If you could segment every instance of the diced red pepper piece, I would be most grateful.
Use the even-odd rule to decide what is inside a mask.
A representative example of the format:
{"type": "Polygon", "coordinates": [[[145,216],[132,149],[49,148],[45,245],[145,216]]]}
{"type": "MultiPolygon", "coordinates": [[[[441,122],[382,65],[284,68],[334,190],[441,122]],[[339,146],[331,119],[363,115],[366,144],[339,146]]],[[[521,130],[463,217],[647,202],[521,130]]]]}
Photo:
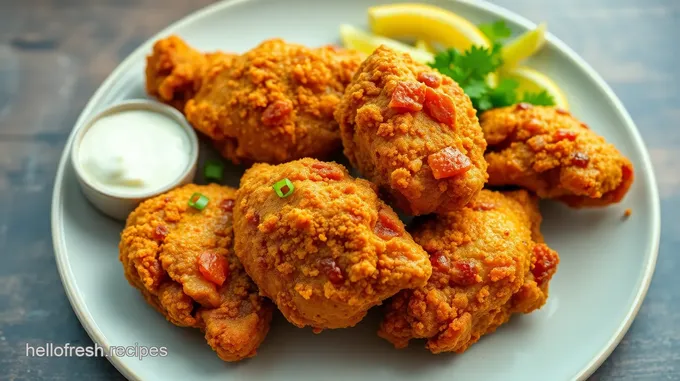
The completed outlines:
{"type": "Polygon", "coordinates": [[[319,261],[320,268],[326,275],[329,281],[334,284],[340,284],[344,282],[344,277],[341,270],[334,259],[330,258],[324,258],[319,261]]]}
{"type": "Polygon", "coordinates": [[[440,272],[444,273],[448,273],[450,269],[450,261],[441,251],[437,251],[430,255],[430,260],[432,267],[440,272]]]}
{"type": "Polygon", "coordinates": [[[413,112],[422,110],[425,97],[425,90],[427,87],[421,83],[409,81],[401,81],[396,86],[390,100],[389,107],[405,112],[413,112]]]}
{"type": "Polygon", "coordinates": [[[277,100],[269,105],[264,111],[262,115],[262,121],[265,125],[272,126],[278,124],[289,115],[292,110],[292,106],[290,102],[282,100],[277,100]]]}
{"type": "Polygon", "coordinates": [[[381,239],[388,240],[395,237],[401,236],[403,233],[403,227],[399,221],[397,221],[391,216],[383,209],[381,209],[378,214],[378,219],[374,228],[374,231],[381,239]]]}
{"type": "Polygon", "coordinates": [[[199,270],[203,277],[209,281],[221,287],[226,280],[228,275],[228,264],[226,259],[222,256],[210,251],[206,251],[201,254],[198,259],[198,264],[199,270]]]}
{"type": "Polygon", "coordinates": [[[579,167],[584,168],[588,166],[590,158],[589,157],[586,153],[580,152],[575,152],[572,156],[572,164],[579,167]]]}
{"type": "Polygon", "coordinates": [[[472,263],[468,260],[460,260],[453,263],[454,270],[451,275],[451,282],[463,286],[469,286],[474,284],[477,282],[477,278],[478,270],[474,263],[472,263]]]}
{"type": "Polygon", "coordinates": [[[220,203],[220,207],[223,211],[228,212],[232,212],[235,204],[235,201],[232,199],[225,199],[220,203]]]}
{"type": "Polygon", "coordinates": [[[316,162],[312,164],[312,167],[315,171],[318,174],[322,177],[332,180],[343,180],[344,176],[343,172],[338,168],[330,164],[323,162],[316,162]]]}
{"type": "Polygon", "coordinates": [[[534,266],[531,271],[537,284],[540,286],[545,282],[550,280],[553,275],[556,271],[557,264],[559,263],[559,258],[556,252],[547,247],[548,246],[542,243],[536,245],[533,250],[533,252],[535,259],[534,266]]]}
{"type": "Polygon", "coordinates": [[[164,225],[159,225],[155,228],[153,236],[155,240],[160,241],[164,240],[167,235],[169,232],[168,226],[164,225]]]}
{"type": "Polygon", "coordinates": [[[427,86],[432,88],[436,88],[440,86],[442,82],[442,79],[440,75],[436,73],[432,72],[423,71],[418,74],[418,81],[422,82],[423,83],[427,86]]]}
{"type": "Polygon", "coordinates": [[[477,211],[487,211],[492,210],[496,208],[496,204],[492,203],[482,202],[475,202],[471,205],[471,209],[477,211]]]}
{"type": "Polygon", "coordinates": [[[456,112],[454,103],[452,98],[445,94],[428,87],[426,89],[424,108],[427,114],[432,118],[438,122],[443,123],[451,127],[455,126],[455,118],[456,112]]]}
{"type": "Polygon", "coordinates": [[[468,171],[472,165],[470,159],[458,149],[451,147],[447,147],[434,154],[429,155],[427,160],[433,174],[434,178],[438,180],[462,174],[468,171]]]}
{"type": "Polygon", "coordinates": [[[532,108],[534,106],[530,104],[522,102],[523,103],[518,103],[515,107],[516,110],[527,110],[532,108]]]}
{"type": "Polygon", "coordinates": [[[577,135],[578,135],[575,131],[571,130],[563,129],[559,129],[555,132],[554,137],[555,141],[567,140],[572,141],[576,140],[577,135]]]}

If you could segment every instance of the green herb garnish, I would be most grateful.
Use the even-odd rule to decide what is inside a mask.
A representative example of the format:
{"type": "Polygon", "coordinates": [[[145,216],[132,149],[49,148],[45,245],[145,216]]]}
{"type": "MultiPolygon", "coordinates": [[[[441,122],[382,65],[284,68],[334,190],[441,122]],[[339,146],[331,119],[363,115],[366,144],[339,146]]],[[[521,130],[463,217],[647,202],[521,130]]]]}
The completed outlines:
{"type": "Polygon", "coordinates": [[[549,106],[555,104],[554,99],[545,90],[537,93],[526,93],[521,97],[517,95],[518,81],[511,79],[501,79],[494,88],[487,83],[487,77],[498,70],[503,64],[502,53],[503,41],[512,34],[504,21],[498,21],[490,24],[483,24],[478,27],[485,33],[492,43],[492,48],[473,46],[463,52],[453,48],[437,53],[433,62],[428,65],[450,77],[459,84],[470,98],[475,109],[481,112],[494,108],[503,107],[520,102],[549,106]]]}
{"type": "Polygon", "coordinates": [[[203,210],[207,205],[209,201],[209,198],[204,195],[200,193],[196,192],[190,198],[188,202],[189,206],[198,210],[203,210]]]}
{"type": "Polygon", "coordinates": [[[222,163],[215,161],[209,161],[205,163],[204,172],[204,176],[206,180],[220,181],[223,179],[224,167],[222,163]]]}
{"type": "Polygon", "coordinates": [[[294,186],[291,181],[287,178],[285,178],[277,182],[272,186],[277,195],[281,198],[285,198],[292,194],[294,191],[294,186]]]}

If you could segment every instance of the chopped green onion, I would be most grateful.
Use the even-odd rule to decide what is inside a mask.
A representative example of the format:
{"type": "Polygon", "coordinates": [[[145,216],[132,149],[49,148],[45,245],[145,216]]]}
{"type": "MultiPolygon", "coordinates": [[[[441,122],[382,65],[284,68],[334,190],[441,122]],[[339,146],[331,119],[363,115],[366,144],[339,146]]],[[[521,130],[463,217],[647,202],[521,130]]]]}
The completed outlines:
{"type": "Polygon", "coordinates": [[[278,196],[281,198],[289,197],[287,196],[291,195],[294,191],[294,186],[291,181],[287,178],[285,178],[273,184],[273,188],[278,196]]]}
{"type": "Polygon", "coordinates": [[[192,207],[198,210],[203,210],[207,205],[209,201],[209,198],[204,195],[200,193],[196,192],[190,198],[188,203],[190,207],[192,207]]]}
{"type": "Polygon", "coordinates": [[[221,181],[223,178],[224,166],[222,163],[215,161],[209,161],[205,163],[204,172],[204,176],[206,180],[210,180],[221,181]]]}

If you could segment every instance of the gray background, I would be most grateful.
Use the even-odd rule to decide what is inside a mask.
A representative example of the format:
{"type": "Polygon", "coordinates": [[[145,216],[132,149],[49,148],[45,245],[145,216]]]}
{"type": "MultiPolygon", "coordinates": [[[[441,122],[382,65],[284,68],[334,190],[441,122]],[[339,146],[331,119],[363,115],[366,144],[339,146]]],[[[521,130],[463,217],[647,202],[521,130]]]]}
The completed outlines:
{"type": "MultiPolygon", "coordinates": [[[[97,358],[29,358],[25,356],[26,344],[39,345],[49,341],[57,344],[92,345],[75,316],[62,289],[53,257],[50,232],[49,211],[54,175],[63,146],[78,114],[98,86],[123,58],[149,37],[173,21],[211,2],[207,0],[79,0],[25,1],[0,0],[0,379],[105,380],[122,378],[106,360],[97,358]]],[[[547,21],[551,32],[563,40],[585,58],[614,89],[635,120],[651,154],[660,188],[662,207],[662,236],[657,270],[645,301],[629,332],[612,355],[591,379],[596,380],[680,380],[680,290],[677,277],[680,242],[680,156],[676,152],[680,146],[680,87],[678,38],[680,34],[680,0],[499,0],[495,2],[535,21],[547,21]]]]}

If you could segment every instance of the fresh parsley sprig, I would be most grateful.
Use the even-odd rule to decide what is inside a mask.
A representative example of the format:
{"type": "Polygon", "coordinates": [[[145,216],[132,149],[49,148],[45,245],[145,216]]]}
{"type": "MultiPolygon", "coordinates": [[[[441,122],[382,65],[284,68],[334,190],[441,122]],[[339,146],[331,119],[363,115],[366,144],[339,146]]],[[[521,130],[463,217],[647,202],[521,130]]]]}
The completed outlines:
{"type": "Polygon", "coordinates": [[[470,98],[475,108],[480,112],[495,108],[508,106],[520,102],[530,103],[536,105],[555,105],[554,98],[544,90],[536,93],[526,92],[520,97],[517,93],[519,84],[516,80],[508,79],[503,79],[494,87],[490,86],[487,81],[489,74],[496,72],[503,64],[502,55],[503,41],[511,36],[511,31],[503,20],[492,23],[479,25],[480,30],[487,36],[492,43],[491,48],[477,46],[473,46],[464,52],[452,48],[438,53],[429,65],[456,81],[470,98]]]}

